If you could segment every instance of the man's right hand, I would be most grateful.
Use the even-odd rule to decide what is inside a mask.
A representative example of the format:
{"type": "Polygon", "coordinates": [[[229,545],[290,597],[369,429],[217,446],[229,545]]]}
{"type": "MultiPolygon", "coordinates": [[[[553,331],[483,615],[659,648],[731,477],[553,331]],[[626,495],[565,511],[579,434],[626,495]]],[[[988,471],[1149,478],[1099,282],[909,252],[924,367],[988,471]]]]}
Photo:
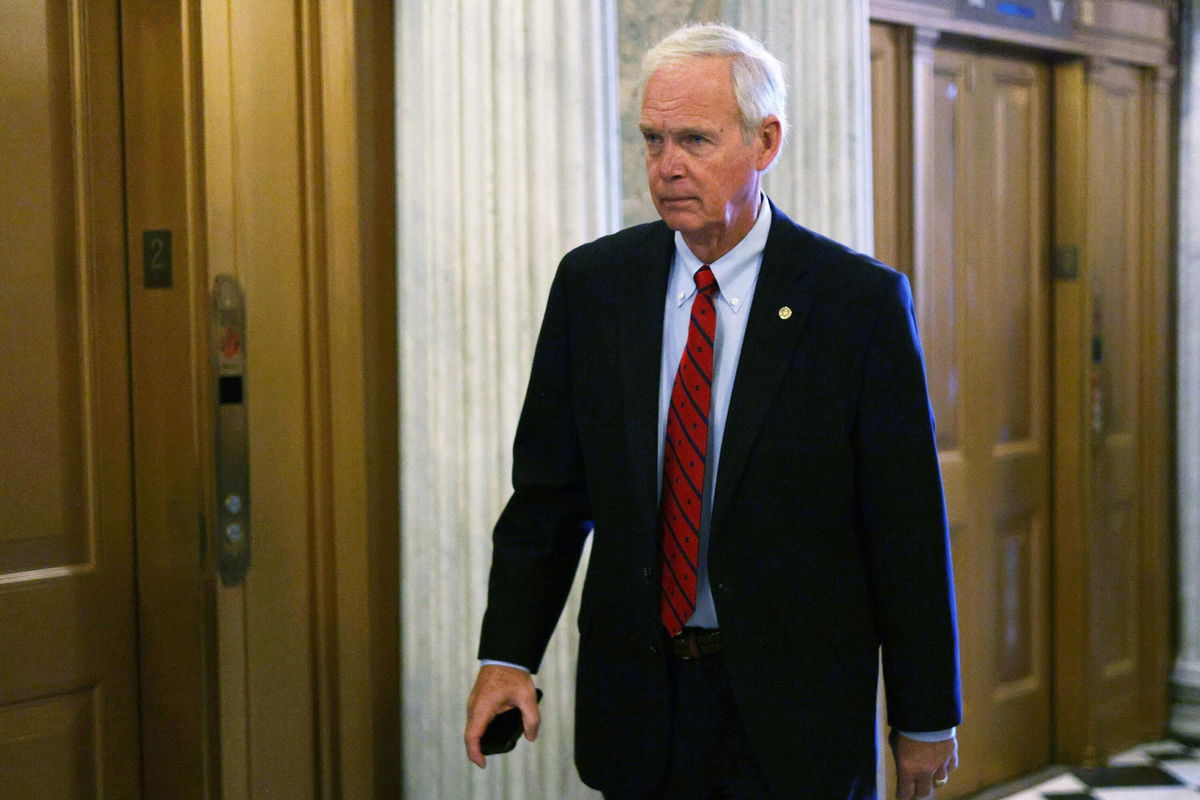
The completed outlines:
{"type": "Polygon", "coordinates": [[[487,765],[480,748],[480,739],[487,726],[496,715],[513,707],[520,708],[526,739],[531,742],[537,739],[540,717],[532,676],[526,671],[512,667],[490,664],[481,667],[467,703],[467,722],[464,738],[468,759],[481,769],[487,765]]]}

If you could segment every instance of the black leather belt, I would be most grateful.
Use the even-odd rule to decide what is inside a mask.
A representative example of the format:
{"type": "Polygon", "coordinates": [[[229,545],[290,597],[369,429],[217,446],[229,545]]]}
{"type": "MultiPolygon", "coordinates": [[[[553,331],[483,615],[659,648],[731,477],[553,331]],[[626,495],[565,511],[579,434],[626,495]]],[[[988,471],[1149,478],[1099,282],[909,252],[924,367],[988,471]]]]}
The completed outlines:
{"type": "Polygon", "coordinates": [[[720,652],[722,648],[719,629],[689,628],[684,628],[677,636],[668,640],[670,651],[678,658],[682,660],[697,659],[704,655],[720,652]]]}

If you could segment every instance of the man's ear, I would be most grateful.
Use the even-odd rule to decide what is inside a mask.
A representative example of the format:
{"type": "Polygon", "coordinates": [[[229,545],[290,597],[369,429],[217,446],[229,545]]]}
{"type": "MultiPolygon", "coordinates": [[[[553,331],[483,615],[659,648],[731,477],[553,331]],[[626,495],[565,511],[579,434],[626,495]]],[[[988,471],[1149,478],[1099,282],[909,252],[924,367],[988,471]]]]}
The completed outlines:
{"type": "Polygon", "coordinates": [[[757,170],[762,171],[772,164],[780,149],[782,140],[782,125],[777,117],[770,115],[760,123],[757,133],[757,139],[762,148],[756,163],[757,170]]]}

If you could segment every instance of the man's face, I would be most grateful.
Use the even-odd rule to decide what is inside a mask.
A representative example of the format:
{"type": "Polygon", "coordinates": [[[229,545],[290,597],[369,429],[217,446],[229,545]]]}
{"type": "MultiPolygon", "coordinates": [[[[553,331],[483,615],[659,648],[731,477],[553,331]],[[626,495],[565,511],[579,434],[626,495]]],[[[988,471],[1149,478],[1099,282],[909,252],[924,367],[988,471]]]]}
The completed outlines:
{"type": "Polygon", "coordinates": [[[645,88],[639,125],[645,142],[645,157],[650,194],[657,211],[670,228],[682,232],[691,245],[693,241],[715,244],[733,236],[730,247],[751,228],[757,208],[760,176],[778,149],[778,123],[773,116],[764,122],[750,144],[744,143],[731,81],[730,59],[720,57],[705,57],[663,66],[651,75],[645,88]]]}

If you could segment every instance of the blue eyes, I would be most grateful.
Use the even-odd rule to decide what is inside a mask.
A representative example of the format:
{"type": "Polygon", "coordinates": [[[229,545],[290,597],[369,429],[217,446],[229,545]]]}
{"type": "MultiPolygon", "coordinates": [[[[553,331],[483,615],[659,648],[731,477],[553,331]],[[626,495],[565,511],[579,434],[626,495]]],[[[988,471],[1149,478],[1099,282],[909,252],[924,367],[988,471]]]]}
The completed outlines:
{"type": "MultiPolygon", "coordinates": [[[[709,141],[706,137],[698,134],[689,134],[681,137],[678,141],[684,146],[693,147],[705,144],[709,141]]],[[[647,133],[642,135],[647,146],[661,146],[663,142],[663,137],[658,134],[653,134],[647,133]]]]}

